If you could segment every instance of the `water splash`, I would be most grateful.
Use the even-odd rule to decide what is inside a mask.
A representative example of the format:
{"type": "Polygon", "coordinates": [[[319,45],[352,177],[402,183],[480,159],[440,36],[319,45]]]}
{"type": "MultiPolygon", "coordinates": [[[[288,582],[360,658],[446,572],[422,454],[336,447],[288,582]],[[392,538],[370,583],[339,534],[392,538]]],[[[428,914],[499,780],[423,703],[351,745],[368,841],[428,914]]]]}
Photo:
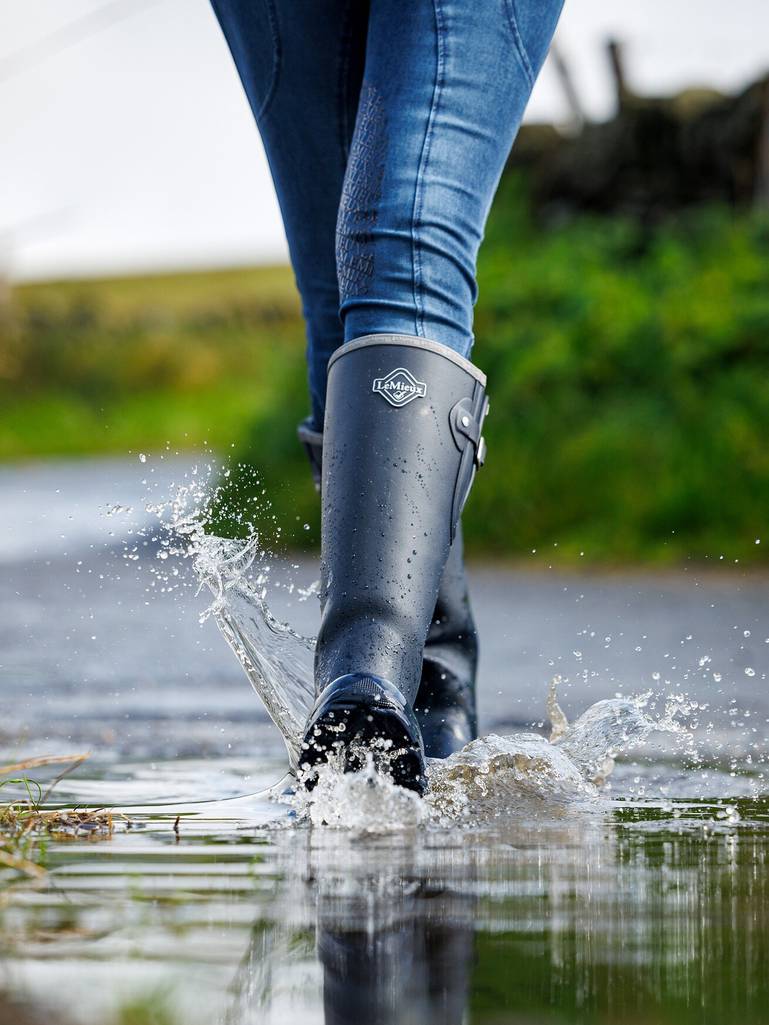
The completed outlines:
{"type": "MultiPolygon", "coordinates": [[[[212,617],[243,668],[250,682],[285,741],[292,767],[297,765],[304,722],[314,699],[312,676],[314,639],[304,637],[272,614],[267,601],[271,557],[259,534],[253,530],[246,541],[220,538],[208,532],[212,509],[221,491],[210,483],[219,470],[209,464],[200,473],[195,467],[187,481],[177,486],[166,501],[147,505],[147,511],[155,515],[159,527],[157,559],[163,562],[171,555],[190,560],[201,592],[204,588],[211,592],[212,600],[200,615],[201,621],[212,617]]],[[[314,584],[298,594],[301,601],[318,592],[314,584]]],[[[165,578],[169,570],[155,566],[155,578],[165,578]]]]}
{"type": "Polygon", "coordinates": [[[215,596],[205,614],[213,616],[222,634],[243,667],[249,680],[285,740],[292,766],[297,766],[303,727],[314,699],[312,669],[315,640],[303,636],[273,616],[266,600],[268,573],[266,566],[257,570],[253,582],[247,572],[255,562],[263,561],[265,557],[256,537],[244,545],[214,537],[205,537],[200,540],[195,562],[197,574],[215,596]]]}
{"type": "MultiPolygon", "coordinates": [[[[325,768],[313,793],[297,792],[288,799],[299,817],[314,824],[383,832],[424,823],[475,822],[496,818],[527,802],[570,803],[596,800],[598,787],[610,774],[614,756],[645,736],[656,726],[642,711],[642,700],[610,699],[594,704],[570,726],[558,703],[554,679],[548,700],[548,711],[554,728],[551,740],[534,733],[479,738],[446,760],[431,760],[428,768],[429,790],[425,802],[376,774],[371,763],[358,773],[343,774],[332,766],[325,768]]],[[[285,740],[293,763],[296,767],[303,726],[313,700],[312,663],[314,642],[273,617],[268,602],[269,566],[255,536],[247,543],[225,541],[205,535],[196,539],[195,568],[215,597],[206,614],[212,615],[285,740]]]]}
{"type": "MultiPolygon", "coordinates": [[[[685,734],[676,718],[681,703],[667,704],[662,720],[655,722],[643,711],[648,695],[634,700],[615,698],[595,702],[571,725],[557,702],[558,677],[552,682],[546,705],[552,726],[550,739],[536,733],[492,734],[473,741],[446,760],[431,760],[428,766],[428,793],[423,801],[376,772],[371,761],[359,772],[345,774],[331,764],[322,768],[317,786],[309,795],[302,788],[275,796],[292,807],[295,819],[317,825],[381,833],[422,825],[464,825],[491,821],[534,806],[554,810],[595,804],[619,754],[645,738],[654,729],[685,734]]],[[[209,590],[213,598],[201,618],[212,616],[286,743],[293,768],[297,765],[303,728],[314,697],[312,667],[315,641],[275,618],[268,603],[272,559],[255,532],[245,541],[224,540],[206,532],[214,494],[207,479],[196,478],[178,488],[170,500],[152,508],[163,528],[159,559],[172,553],[191,559],[200,588],[209,590]]],[[[299,595],[300,600],[318,593],[313,585],[299,595]]]]}
{"type": "MultiPolygon", "coordinates": [[[[300,791],[290,800],[300,817],[316,824],[382,832],[430,821],[438,823],[487,820],[516,808],[523,801],[569,802],[593,800],[598,796],[597,786],[610,775],[614,757],[656,726],[642,711],[641,703],[623,699],[602,700],[591,707],[570,726],[557,701],[555,680],[547,703],[556,738],[549,741],[539,734],[525,733],[504,737],[493,734],[474,741],[446,760],[431,760],[428,769],[429,792],[424,802],[375,773],[372,763],[357,773],[344,774],[332,766],[326,768],[311,795],[300,791]]],[[[313,700],[312,657],[314,642],[274,619],[267,601],[268,570],[257,562],[262,557],[256,537],[244,545],[209,537],[200,539],[195,564],[198,573],[216,596],[209,610],[285,740],[295,767],[304,723],[313,700]],[[256,571],[253,583],[248,571],[256,571]]]]}
{"type": "Polygon", "coordinates": [[[334,764],[323,765],[318,770],[318,779],[314,791],[308,792],[301,787],[276,795],[278,801],[289,805],[294,810],[296,821],[361,833],[389,834],[425,824],[431,820],[430,806],[415,793],[394,784],[389,777],[379,774],[374,767],[372,758],[359,772],[344,773],[334,764]]]}
{"type": "Polygon", "coordinates": [[[308,794],[303,791],[281,796],[303,818],[314,824],[379,833],[420,825],[476,827],[524,811],[530,816],[544,810],[550,815],[594,806],[602,800],[599,785],[605,779],[612,757],[644,739],[658,725],[644,714],[638,702],[621,699],[600,700],[569,726],[552,692],[551,703],[557,707],[562,732],[554,743],[536,732],[502,736],[492,734],[476,739],[445,760],[431,759],[428,764],[428,792],[423,800],[376,774],[371,763],[359,772],[344,775],[331,765],[323,768],[317,788],[308,794]]]}

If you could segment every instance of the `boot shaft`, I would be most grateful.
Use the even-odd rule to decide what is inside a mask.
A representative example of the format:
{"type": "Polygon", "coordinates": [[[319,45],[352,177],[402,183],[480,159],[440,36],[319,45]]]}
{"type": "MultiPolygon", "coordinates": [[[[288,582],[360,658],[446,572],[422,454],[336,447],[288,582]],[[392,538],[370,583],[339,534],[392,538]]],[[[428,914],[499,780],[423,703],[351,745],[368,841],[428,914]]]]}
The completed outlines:
{"type": "Polygon", "coordinates": [[[316,654],[316,684],[320,691],[337,676],[362,670],[392,681],[413,704],[419,683],[423,649],[448,554],[475,471],[483,457],[481,427],[486,408],[484,375],[466,360],[444,346],[418,338],[396,335],[375,335],[344,345],[330,360],[323,450],[321,587],[322,619],[316,654]]]}

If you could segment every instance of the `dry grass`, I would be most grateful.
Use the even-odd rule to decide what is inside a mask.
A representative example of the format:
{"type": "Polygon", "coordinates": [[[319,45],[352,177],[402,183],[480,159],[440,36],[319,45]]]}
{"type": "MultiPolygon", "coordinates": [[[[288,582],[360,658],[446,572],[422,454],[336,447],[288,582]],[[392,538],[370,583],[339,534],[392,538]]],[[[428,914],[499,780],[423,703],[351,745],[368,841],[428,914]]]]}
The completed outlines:
{"type": "Polygon", "coordinates": [[[112,813],[106,809],[66,809],[44,810],[49,798],[56,785],[67,775],[82,764],[89,755],[79,755],[38,757],[0,766],[0,788],[13,785],[24,788],[24,795],[0,805],[0,865],[10,869],[28,879],[40,879],[46,874],[45,861],[46,846],[49,839],[59,841],[78,838],[109,838],[113,832],[114,822],[112,813]],[[44,789],[39,783],[25,775],[15,775],[32,769],[52,764],[65,764],[66,768],[44,789]]]}

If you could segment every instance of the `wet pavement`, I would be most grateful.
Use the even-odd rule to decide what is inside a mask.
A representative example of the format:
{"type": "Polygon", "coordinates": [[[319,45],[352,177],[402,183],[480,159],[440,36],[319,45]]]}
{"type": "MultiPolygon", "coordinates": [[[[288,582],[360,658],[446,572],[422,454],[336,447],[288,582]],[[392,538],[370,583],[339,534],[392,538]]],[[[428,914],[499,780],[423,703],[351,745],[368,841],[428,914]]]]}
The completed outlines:
{"type": "MultiPolygon", "coordinates": [[[[146,758],[232,753],[258,758],[262,744],[271,744],[265,713],[212,621],[198,622],[210,596],[198,593],[189,565],[178,559],[170,591],[153,576],[158,549],[149,530],[136,542],[125,533],[127,523],[137,530],[152,519],[142,515],[149,467],[136,461],[101,461],[90,464],[56,464],[0,473],[0,672],[6,708],[2,729],[5,744],[27,736],[24,747],[57,751],[62,742],[146,758]],[[139,559],[126,560],[126,541],[138,545],[139,559]],[[105,513],[116,506],[133,509],[130,517],[105,513]]],[[[679,693],[709,705],[710,717],[722,727],[744,719],[742,712],[765,724],[769,715],[769,574],[739,572],[732,568],[663,572],[581,573],[519,567],[502,569],[473,564],[470,570],[472,596],[481,638],[479,697],[482,732],[543,722],[546,686],[555,673],[565,678],[560,691],[567,714],[577,714],[594,701],[618,693],[679,693]]],[[[304,634],[314,634],[318,617],[317,599],[298,601],[288,584],[307,585],[317,577],[316,559],[274,561],[268,600],[274,612],[304,634]]],[[[191,464],[178,458],[152,467],[152,495],[164,494],[191,464]]]]}
{"type": "MultiPolygon", "coordinates": [[[[132,829],[119,825],[110,840],[54,843],[49,874],[42,883],[13,887],[0,909],[5,962],[0,988],[48,1008],[52,1021],[110,1022],[122,1004],[141,998],[161,1022],[629,1022],[764,1022],[769,990],[769,819],[764,772],[769,716],[769,576],[723,566],[667,572],[572,572],[529,567],[471,566],[472,598],[481,633],[480,711],[482,733],[544,726],[547,682],[559,673],[562,703],[570,717],[605,697],[651,691],[649,710],[660,716],[671,697],[697,741],[619,766],[610,802],[593,814],[510,815],[491,830],[360,838],[269,823],[282,813],[257,793],[281,778],[286,766],[283,744],[212,620],[198,621],[207,603],[183,562],[169,580],[153,574],[160,550],[147,534],[136,540],[149,480],[157,497],[188,469],[190,458],[41,464],[0,471],[0,659],[2,759],[90,751],[91,759],[56,790],[62,800],[128,808],[132,829]],[[184,809],[184,802],[210,802],[208,809],[184,809]]],[[[298,601],[296,590],[316,577],[315,560],[275,561],[269,594],[272,610],[309,635],[317,622],[316,600],[298,601]]]]}

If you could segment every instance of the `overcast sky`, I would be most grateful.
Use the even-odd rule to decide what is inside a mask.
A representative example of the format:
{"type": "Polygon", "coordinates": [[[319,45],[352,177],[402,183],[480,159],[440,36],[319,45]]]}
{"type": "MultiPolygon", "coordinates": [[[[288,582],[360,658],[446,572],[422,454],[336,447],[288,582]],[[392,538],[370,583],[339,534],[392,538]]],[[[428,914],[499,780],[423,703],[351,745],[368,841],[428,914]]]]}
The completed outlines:
{"type": "MultiPolygon", "coordinates": [[[[221,34],[205,0],[8,0],[0,8],[0,269],[18,279],[286,260],[285,241],[261,146],[221,34]]],[[[769,0],[620,0],[568,0],[556,40],[571,66],[583,104],[593,117],[607,116],[613,100],[602,43],[611,33],[625,42],[630,83],[640,91],[661,93],[699,83],[733,91],[769,68],[769,0]]],[[[531,120],[561,120],[566,112],[558,81],[546,64],[527,113],[531,120]]]]}

